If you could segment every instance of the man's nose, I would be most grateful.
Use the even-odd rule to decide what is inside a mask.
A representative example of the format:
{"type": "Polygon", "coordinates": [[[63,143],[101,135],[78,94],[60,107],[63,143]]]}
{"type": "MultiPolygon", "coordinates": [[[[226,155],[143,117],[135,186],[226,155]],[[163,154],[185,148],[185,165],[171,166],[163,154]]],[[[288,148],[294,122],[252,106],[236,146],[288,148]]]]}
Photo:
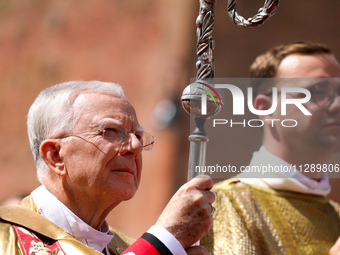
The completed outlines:
{"type": "Polygon", "coordinates": [[[120,154],[123,155],[127,153],[131,153],[136,155],[137,156],[143,151],[143,147],[141,143],[137,137],[134,133],[127,133],[127,136],[125,141],[121,145],[120,150],[120,154]]]}
{"type": "Polygon", "coordinates": [[[328,108],[329,112],[338,111],[340,111],[340,95],[337,93],[335,93],[334,98],[332,102],[328,108]]]}

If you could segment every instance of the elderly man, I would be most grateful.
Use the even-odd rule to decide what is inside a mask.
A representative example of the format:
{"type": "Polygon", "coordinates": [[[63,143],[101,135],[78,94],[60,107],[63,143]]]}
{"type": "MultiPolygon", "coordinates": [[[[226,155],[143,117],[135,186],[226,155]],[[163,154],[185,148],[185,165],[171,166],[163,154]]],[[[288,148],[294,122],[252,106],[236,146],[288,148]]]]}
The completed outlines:
{"type": "Polygon", "coordinates": [[[173,197],[155,224],[142,237],[135,241],[116,230],[110,229],[105,219],[109,212],[122,202],[131,199],[137,190],[141,176],[143,150],[151,150],[153,145],[153,137],[140,126],[134,109],[124,95],[123,91],[119,85],[97,81],[87,82],[78,81],[59,84],[42,91],[30,108],[27,124],[30,143],[37,169],[38,178],[42,185],[25,198],[19,206],[1,207],[0,212],[0,254],[42,254],[62,255],[71,254],[125,254],[129,255],[148,254],[207,254],[206,250],[201,246],[189,247],[210,230],[212,224],[210,204],[214,201],[214,195],[210,190],[213,181],[209,178],[197,178],[182,186],[173,197]]]}
{"type": "MultiPolygon", "coordinates": [[[[271,108],[273,97],[273,86],[278,87],[278,96],[285,87],[300,87],[310,91],[311,99],[302,105],[311,115],[306,115],[294,105],[287,105],[286,116],[281,116],[280,109],[268,115],[258,116],[263,122],[263,144],[259,151],[254,154],[249,166],[282,166],[293,171],[270,172],[270,178],[258,176],[252,179],[248,173],[243,173],[232,179],[226,180],[216,185],[216,200],[215,205],[217,212],[214,216],[213,228],[201,243],[207,247],[211,254],[328,254],[340,234],[339,205],[327,199],[326,195],[331,192],[326,171],[340,166],[327,162],[340,148],[340,65],[328,48],[315,43],[301,42],[278,46],[259,56],[251,66],[252,78],[277,78],[270,80],[255,81],[253,89],[255,94],[254,107],[259,110],[267,110],[271,108]],[[294,127],[285,127],[278,121],[266,121],[266,119],[294,119],[298,124],[294,127]]],[[[285,94],[288,99],[303,99],[309,94],[291,91],[285,94]]],[[[280,95],[277,104],[281,105],[280,95]]]]}

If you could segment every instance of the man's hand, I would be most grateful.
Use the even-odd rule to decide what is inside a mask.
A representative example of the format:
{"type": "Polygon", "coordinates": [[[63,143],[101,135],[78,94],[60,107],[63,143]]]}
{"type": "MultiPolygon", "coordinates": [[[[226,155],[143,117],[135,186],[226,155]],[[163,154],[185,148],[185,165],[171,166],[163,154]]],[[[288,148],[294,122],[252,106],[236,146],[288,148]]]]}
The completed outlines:
{"type": "Polygon", "coordinates": [[[156,224],[168,230],[182,245],[184,249],[186,249],[199,240],[206,234],[207,234],[212,226],[212,219],[211,215],[212,211],[211,203],[213,203],[215,199],[215,195],[209,190],[213,187],[213,182],[211,178],[207,176],[200,176],[193,179],[181,187],[172,198],[160,216],[156,224]]]}
{"type": "Polygon", "coordinates": [[[339,237],[335,244],[334,244],[330,250],[329,254],[332,255],[340,255],[340,237],[339,237]]]}

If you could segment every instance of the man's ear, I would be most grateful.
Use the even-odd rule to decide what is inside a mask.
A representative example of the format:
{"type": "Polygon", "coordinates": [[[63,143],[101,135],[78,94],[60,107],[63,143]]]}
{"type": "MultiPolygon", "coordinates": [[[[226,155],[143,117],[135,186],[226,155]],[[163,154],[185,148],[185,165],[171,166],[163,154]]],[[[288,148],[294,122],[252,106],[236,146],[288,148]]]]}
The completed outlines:
{"type": "Polygon", "coordinates": [[[60,153],[61,150],[60,141],[56,139],[46,139],[40,146],[40,154],[45,163],[51,171],[62,177],[66,176],[67,174],[66,168],[60,153]]]}
{"type": "MultiPolygon", "coordinates": [[[[258,110],[266,110],[270,109],[272,105],[272,101],[271,97],[265,96],[267,95],[259,94],[259,96],[258,94],[254,100],[254,108],[258,110]]],[[[258,115],[258,118],[262,120],[263,121],[264,121],[269,118],[268,117],[272,116],[272,114],[267,114],[269,115],[258,115]]]]}

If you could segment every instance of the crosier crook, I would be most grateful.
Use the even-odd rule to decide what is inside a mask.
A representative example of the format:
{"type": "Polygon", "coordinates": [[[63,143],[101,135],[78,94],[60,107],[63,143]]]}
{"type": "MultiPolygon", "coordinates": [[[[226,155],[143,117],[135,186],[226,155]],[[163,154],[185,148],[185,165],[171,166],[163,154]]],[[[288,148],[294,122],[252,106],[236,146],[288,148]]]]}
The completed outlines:
{"type": "MultiPolygon", "coordinates": [[[[194,171],[196,166],[204,167],[206,160],[206,144],[209,139],[204,129],[204,125],[207,119],[216,114],[220,111],[223,104],[223,94],[218,88],[213,91],[208,87],[214,88],[213,80],[214,76],[214,66],[213,51],[215,46],[215,42],[212,37],[215,21],[215,4],[216,0],[199,0],[200,5],[199,10],[199,14],[196,20],[196,33],[197,37],[196,52],[198,59],[196,63],[197,72],[196,77],[196,82],[187,86],[184,90],[181,97],[181,102],[184,110],[194,118],[197,127],[189,137],[190,145],[188,171],[188,180],[189,180],[200,174],[194,171]],[[208,110],[202,114],[201,109],[201,102],[205,101],[207,105],[204,107],[208,110]],[[209,91],[210,98],[205,91],[209,91]],[[202,97],[206,97],[206,100],[202,100],[202,97]],[[213,99],[210,95],[214,95],[213,99]]],[[[228,7],[227,5],[228,14],[232,22],[241,27],[250,28],[261,25],[274,14],[281,0],[266,0],[263,7],[259,9],[257,14],[247,20],[238,14],[236,10],[236,0],[228,0],[228,7]]]]}

